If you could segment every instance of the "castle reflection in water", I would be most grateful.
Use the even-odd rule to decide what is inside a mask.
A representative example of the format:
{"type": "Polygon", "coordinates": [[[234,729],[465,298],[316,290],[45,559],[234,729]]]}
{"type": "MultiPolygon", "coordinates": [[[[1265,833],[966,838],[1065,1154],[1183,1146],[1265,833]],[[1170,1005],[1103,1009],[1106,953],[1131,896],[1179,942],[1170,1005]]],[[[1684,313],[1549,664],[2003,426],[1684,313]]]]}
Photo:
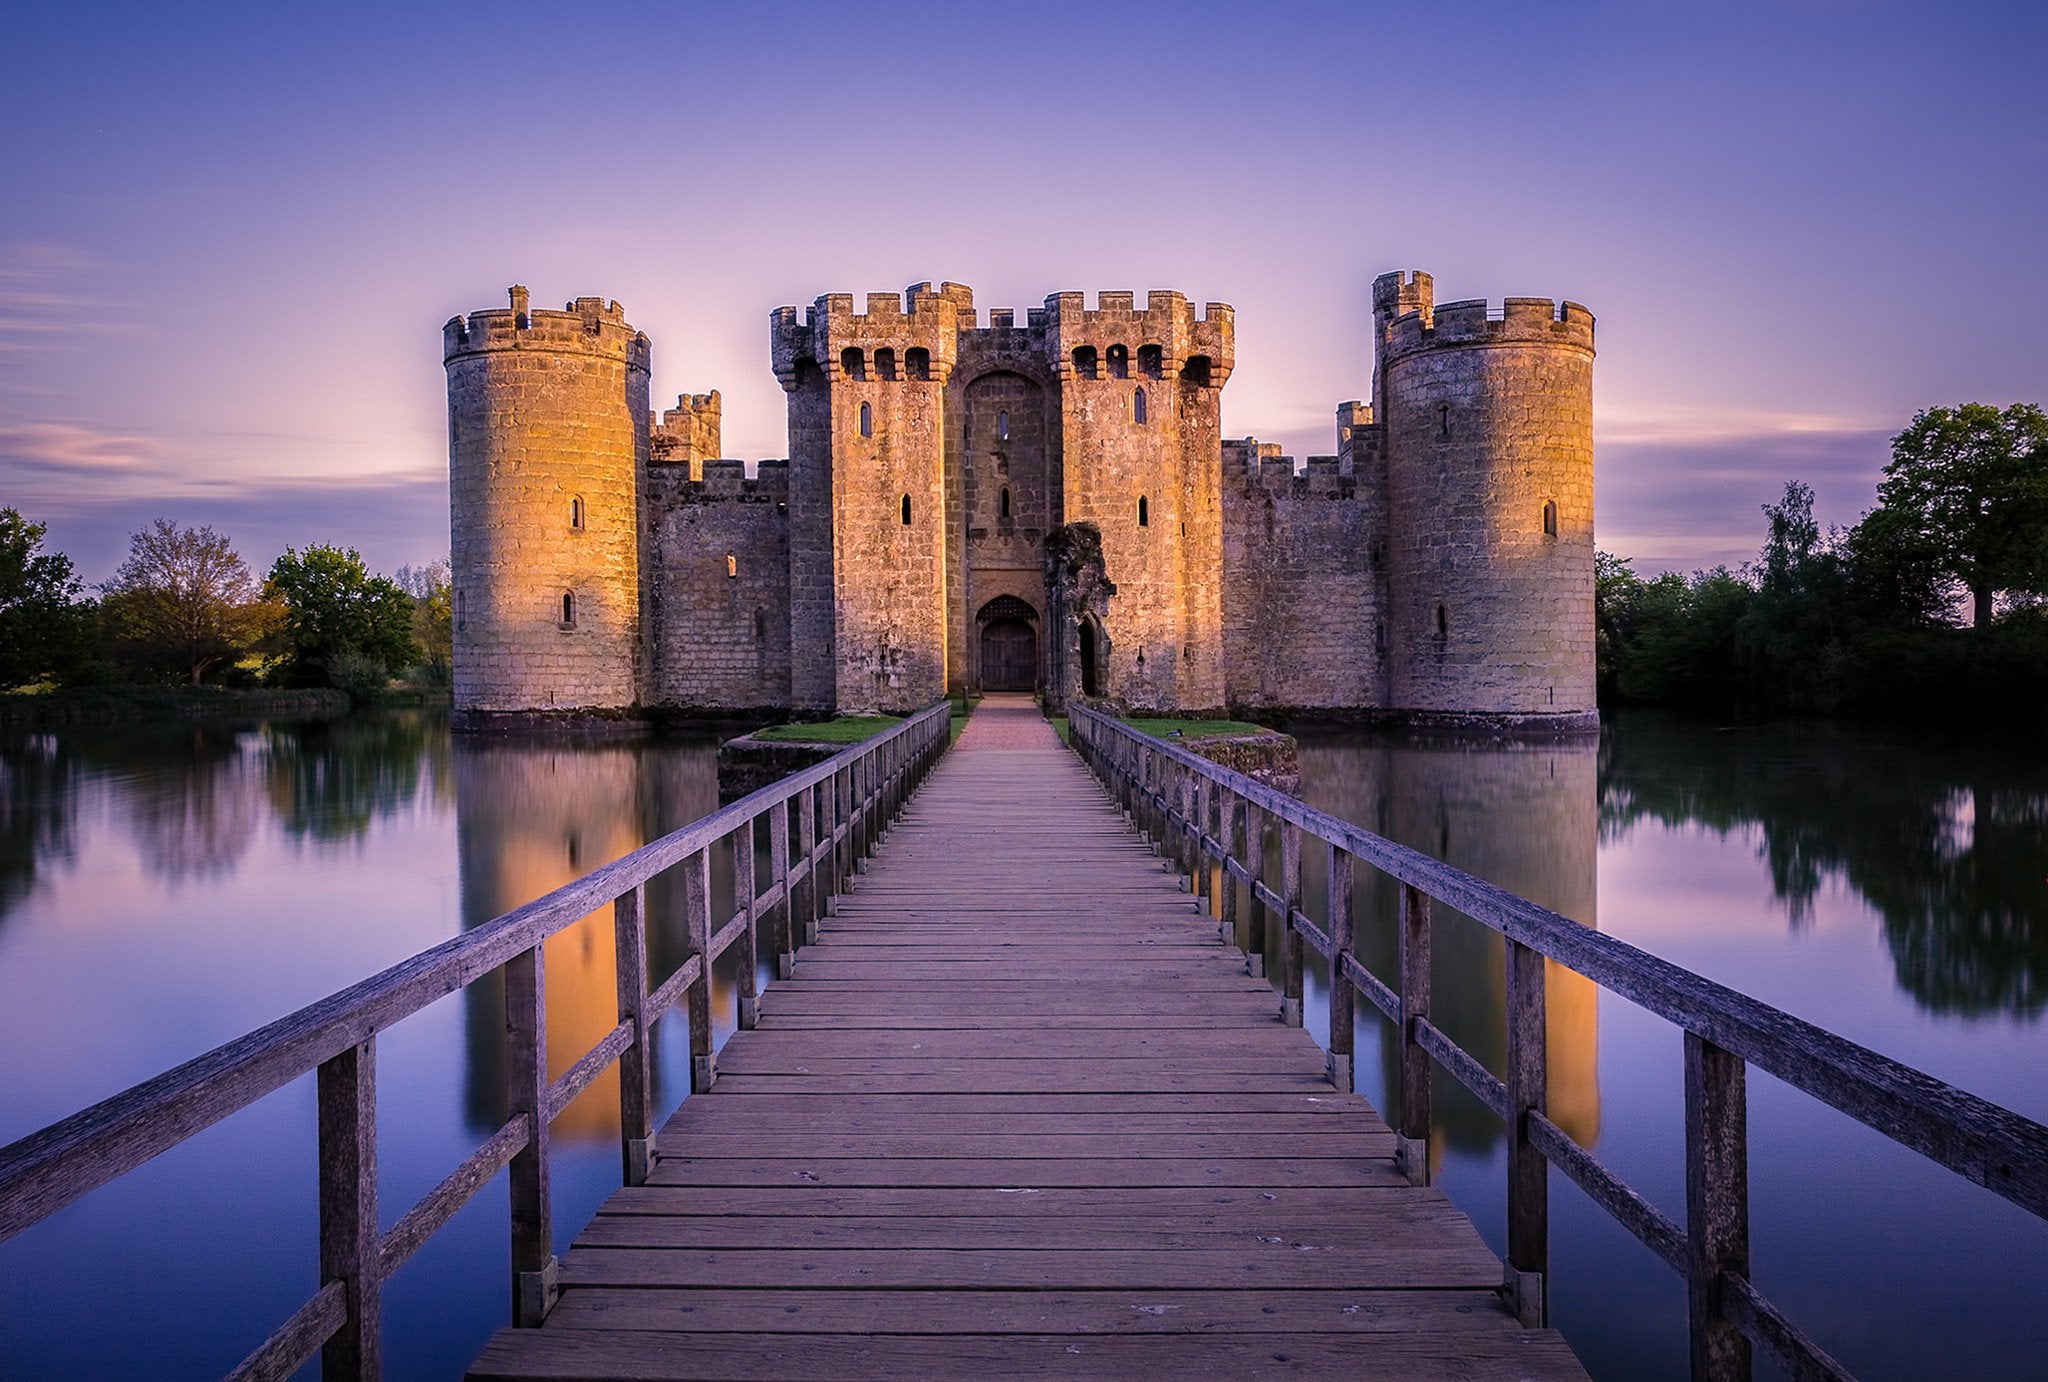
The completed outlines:
{"type": "MultiPolygon", "coordinates": [[[[454,743],[462,922],[467,931],[717,809],[716,744],[669,741],[590,745],[456,736],[454,743]]],[[[618,1019],[612,913],[607,905],[550,938],[544,948],[545,1027],[548,1079],[558,1078],[614,1028],[618,1019]]],[[[505,1119],[506,1039],[501,971],[465,989],[468,1066],[465,1085],[468,1118],[476,1129],[495,1129],[505,1119]]],[[[574,1100],[553,1124],[553,1136],[573,1141],[602,1141],[618,1135],[618,1072],[615,1064],[574,1100]]],[[[659,878],[648,886],[646,904],[650,972],[659,981],[689,954],[678,890],[659,878]]],[[[731,907],[731,870],[722,850],[712,851],[714,907],[731,907]]],[[[714,970],[713,1012],[728,1015],[734,1006],[733,977],[721,967],[714,970]]],[[[688,1073],[664,1069],[657,1043],[653,1071],[658,1105],[669,1082],[688,1073]]]]}
{"type": "MultiPolygon", "coordinates": [[[[1587,925],[1597,925],[1598,747],[1594,737],[1525,742],[1396,735],[1303,737],[1300,796],[1320,809],[1441,860],[1587,925]]],[[[1505,945],[1498,933],[1438,906],[1432,936],[1432,1021],[1497,1073],[1505,1066],[1505,945]]],[[[1551,962],[1546,977],[1549,1115],[1581,1145],[1594,1145],[1600,1130],[1597,985],[1551,962]]],[[[1389,983],[1397,983],[1397,889],[1376,871],[1361,867],[1354,881],[1355,943],[1360,960],[1389,983]]],[[[1500,1122],[1474,1100],[1441,1097],[1455,1082],[1443,1075],[1435,1080],[1436,1144],[1480,1150],[1500,1139],[1500,1122]]],[[[1396,1089],[1398,1048],[1391,1039],[1371,1044],[1383,1052],[1380,1088],[1396,1089]]],[[[1307,897],[1321,897],[1321,851],[1308,850],[1304,870],[1307,897]]],[[[1360,1002],[1361,1024],[1379,1023],[1377,1012],[1360,1002]]]]}

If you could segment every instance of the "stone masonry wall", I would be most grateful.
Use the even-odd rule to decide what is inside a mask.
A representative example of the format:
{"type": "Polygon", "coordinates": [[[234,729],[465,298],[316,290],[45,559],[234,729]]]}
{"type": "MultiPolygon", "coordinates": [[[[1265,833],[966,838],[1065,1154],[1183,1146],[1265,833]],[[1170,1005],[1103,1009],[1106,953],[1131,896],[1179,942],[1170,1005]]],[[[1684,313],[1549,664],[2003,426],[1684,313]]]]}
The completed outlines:
{"type": "Polygon", "coordinates": [[[647,568],[654,631],[650,695],[652,703],[677,709],[725,712],[778,709],[790,705],[789,534],[786,461],[762,461],[756,479],[746,479],[740,460],[714,460],[702,466],[703,479],[691,482],[687,467],[655,465],[649,473],[647,568]]]}
{"type": "Polygon", "coordinates": [[[1247,440],[1223,442],[1223,625],[1228,704],[1241,710],[1385,707],[1385,509],[1379,489],[1340,471],[1339,457],[1311,457],[1302,473],[1274,447],[1247,440]]]}
{"type": "Polygon", "coordinates": [[[1585,715],[1593,712],[1592,317],[1574,303],[1557,308],[1547,299],[1510,298],[1497,316],[1481,301],[1448,304],[1393,321],[1382,367],[1389,470],[1391,700],[1401,710],[1452,715],[1585,715]]]}
{"type": "Polygon", "coordinates": [[[619,304],[581,297],[562,312],[529,311],[525,288],[513,288],[511,308],[452,319],[443,329],[450,421],[451,551],[455,605],[454,704],[459,713],[628,707],[640,701],[640,605],[637,479],[648,455],[648,341],[626,323],[619,304]]]}
{"type": "Polygon", "coordinates": [[[1105,692],[1134,709],[1210,709],[1222,706],[1220,589],[1214,575],[1221,567],[1220,458],[1204,464],[1199,453],[1219,445],[1214,397],[1234,360],[1230,308],[1211,303],[1198,321],[1180,294],[1151,292],[1144,312],[1135,311],[1131,293],[1102,292],[1095,312],[1086,311],[1078,292],[1047,298],[1044,317],[1061,395],[1063,521],[1094,523],[1100,531],[1106,574],[1116,588],[1106,619],[1112,645],[1105,692]]]}

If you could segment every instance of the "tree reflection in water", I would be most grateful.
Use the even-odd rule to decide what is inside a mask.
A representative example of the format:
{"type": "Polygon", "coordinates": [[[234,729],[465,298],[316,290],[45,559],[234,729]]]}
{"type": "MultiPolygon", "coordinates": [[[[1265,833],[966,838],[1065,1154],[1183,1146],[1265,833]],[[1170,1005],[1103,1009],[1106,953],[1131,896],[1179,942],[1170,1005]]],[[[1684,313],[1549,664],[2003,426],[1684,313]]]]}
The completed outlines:
{"type": "Polygon", "coordinates": [[[75,863],[79,767],[70,736],[53,734],[22,734],[0,738],[0,925],[34,891],[40,871],[75,863]]]}
{"type": "Polygon", "coordinates": [[[1853,890],[1878,914],[1899,986],[1929,1012],[1970,1016],[2001,1014],[2038,1019],[2048,1000],[2048,744],[1829,722],[1788,722],[1723,729],[1668,715],[1631,714],[1614,718],[1603,734],[1600,813],[1602,838],[1618,839],[1641,820],[1759,834],[1758,853],[1794,928],[1808,924],[1820,889],[1831,880],[1853,890]]]}

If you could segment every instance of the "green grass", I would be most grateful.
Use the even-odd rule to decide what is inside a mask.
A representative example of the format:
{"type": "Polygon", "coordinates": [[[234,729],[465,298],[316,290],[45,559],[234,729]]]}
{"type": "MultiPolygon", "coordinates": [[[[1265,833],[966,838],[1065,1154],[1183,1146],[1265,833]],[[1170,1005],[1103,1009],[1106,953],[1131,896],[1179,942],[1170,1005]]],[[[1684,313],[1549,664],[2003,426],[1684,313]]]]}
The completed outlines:
{"type": "Polygon", "coordinates": [[[1252,723],[1230,720],[1155,718],[1132,718],[1122,721],[1132,728],[1150,736],[1163,738],[1177,731],[1181,737],[1189,739],[1224,736],[1243,736],[1273,733],[1269,728],[1252,723]]]}
{"type": "Polygon", "coordinates": [[[1069,718],[1065,716],[1048,717],[1063,745],[1071,745],[1071,738],[1069,724],[1069,718]]]}
{"type": "Polygon", "coordinates": [[[759,741],[843,744],[858,743],[885,731],[901,722],[897,716],[878,715],[874,716],[843,716],[829,721],[778,725],[752,731],[752,737],[759,741]]]}

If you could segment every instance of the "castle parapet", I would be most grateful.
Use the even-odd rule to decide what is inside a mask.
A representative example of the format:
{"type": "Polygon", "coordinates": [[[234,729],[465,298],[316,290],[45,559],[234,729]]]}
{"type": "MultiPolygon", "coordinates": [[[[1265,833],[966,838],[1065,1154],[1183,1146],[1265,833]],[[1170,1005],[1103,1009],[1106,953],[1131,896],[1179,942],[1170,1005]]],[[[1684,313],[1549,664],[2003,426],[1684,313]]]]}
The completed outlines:
{"type": "Polygon", "coordinates": [[[1430,311],[1412,311],[1391,322],[1383,348],[1386,361],[1426,349],[1479,346],[1539,344],[1594,351],[1594,318],[1589,311],[1578,303],[1540,298],[1506,298],[1498,309],[1481,298],[1437,305],[1430,311]]]}
{"type": "Polygon", "coordinates": [[[1096,310],[1087,310],[1083,292],[1067,292],[1048,296],[1043,311],[1032,314],[1034,326],[1043,324],[1056,367],[1063,376],[1074,373],[1074,351],[1092,349],[1105,361],[1113,348],[1120,348],[1133,363],[1141,361],[1148,349],[1158,351],[1158,375],[1179,378],[1186,370],[1190,381],[1220,388],[1234,365],[1234,310],[1226,304],[1207,303],[1198,319],[1184,295],[1173,290],[1150,290],[1143,311],[1136,310],[1132,291],[1098,291],[1096,310]]]}
{"type": "Polygon", "coordinates": [[[444,326],[444,363],[468,355],[500,350],[530,350],[589,354],[625,360],[630,368],[649,369],[650,347],[648,338],[628,324],[621,304],[596,297],[581,297],[567,304],[563,311],[530,311],[528,291],[517,284],[509,290],[510,306],[453,317],[444,326]]]}
{"type": "Polygon", "coordinates": [[[865,311],[855,312],[853,294],[841,293],[819,296],[797,324],[795,307],[780,307],[771,314],[771,343],[775,372],[785,389],[794,389],[802,362],[813,364],[829,377],[944,383],[957,359],[957,330],[974,324],[971,289],[948,282],[934,290],[929,283],[918,283],[901,294],[871,293],[865,296],[865,311]]]}
{"type": "Polygon", "coordinates": [[[650,419],[650,461],[656,464],[688,465],[695,480],[704,463],[719,456],[721,447],[721,395],[715,390],[707,394],[678,396],[677,407],[662,412],[658,419],[650,419]]]}
{"type": "Polygon", "coordinates": [[[1294,457],[1285,455],[1277,444],[1259,442],[1253,438],[1225,440],[1222,444],[1222,470],[1225,483],[1247,494],[1263,494],[1276,499],[1350,499],[1357,493],[1353,478],[1340,456],[1311,456],[1299,467],[1294,457]]]}

